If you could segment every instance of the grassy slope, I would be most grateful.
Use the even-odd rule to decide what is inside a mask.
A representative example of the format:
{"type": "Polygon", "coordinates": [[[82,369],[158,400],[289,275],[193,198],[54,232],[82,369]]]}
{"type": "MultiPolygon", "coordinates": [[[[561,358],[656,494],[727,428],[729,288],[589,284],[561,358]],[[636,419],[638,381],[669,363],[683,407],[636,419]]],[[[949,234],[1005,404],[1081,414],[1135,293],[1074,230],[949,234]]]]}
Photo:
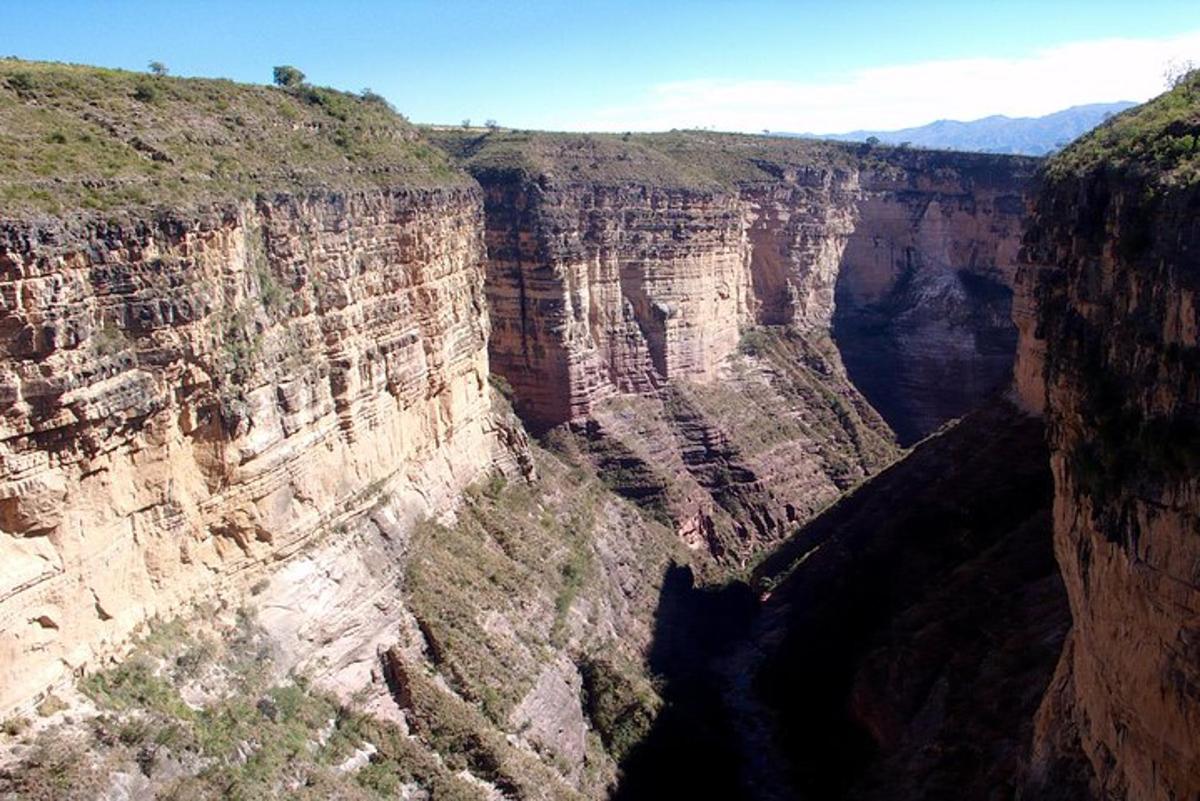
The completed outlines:
{"type": "Polygon", "coordinates": [[[176,205],[253,196],[260,192],[378,186],[437,185],[465,180],[440,151],[422,140],[415,128],[382,101],[310,86],[292,90],[220,80],[159,77],[118,70],[6,59],[0,61],[0,208],[5,212],[33,210],[55,212],[81,207],[103,209],[147,205],[176,205]]]}
{"type": "Polygon", "coordinates": [[[1186,186],[1200,183],[1200,69],[1186,76],[1170,91],[1148,102],[1114,117],[1055,156],[1048,164],[1048,173],[1053,180],[1089,172],[1102,168],[1119,171],[1142,172],[1153,177],[1154,182],[1163,188],[1186,186]]]}

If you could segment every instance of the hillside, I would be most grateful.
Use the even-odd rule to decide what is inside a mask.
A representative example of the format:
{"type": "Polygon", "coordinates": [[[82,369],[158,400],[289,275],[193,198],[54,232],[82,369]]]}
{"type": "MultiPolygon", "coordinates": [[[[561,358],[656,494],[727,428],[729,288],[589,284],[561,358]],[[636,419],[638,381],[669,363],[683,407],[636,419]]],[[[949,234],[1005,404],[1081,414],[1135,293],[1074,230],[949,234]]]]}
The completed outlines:
{"type": "Polygon", "coordinates": [[[148,205],[167,206],[247,197],[270,191],[462,183],[441,152],[421,141],[417,131],[378,96],[363,97],[307,85],[290,89],[234,83],[226,80],[164,77],[85,66],[23,61],[0,59],[0,203],[8,214],[21,208],[52,212],[77,207],[100,209],[148,205]]]}

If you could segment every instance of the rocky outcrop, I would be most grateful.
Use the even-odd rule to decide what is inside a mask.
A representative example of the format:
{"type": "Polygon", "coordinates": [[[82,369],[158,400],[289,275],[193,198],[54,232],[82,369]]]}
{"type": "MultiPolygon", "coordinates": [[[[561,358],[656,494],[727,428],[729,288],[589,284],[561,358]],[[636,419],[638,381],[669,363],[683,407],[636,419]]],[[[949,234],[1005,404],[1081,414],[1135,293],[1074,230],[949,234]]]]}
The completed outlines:
{"type": "Polygon", "coordinates": [[[193,212],[8,220],[0,228],[0,329],[4,331],[0,444],[0,632],[0,707],[9,708],[113,651],[141,621],[195,598],[244,588],[319,535],[342,536],[339,522],[367,507],[385,490],[401,497],[409,514],[425,513],[489,467],[496,443],[488,397],[481,202],[476,190],[449,188],[274,196],[193,212]]]}
{"type": "Polygon", "coordinates": [[[1056,490],[1054,509],[1055,547],[1070,599],[1073,628],[1055,680],[1040,712],[1032,782],[1051,793],[1067,778],[1097,797],[1182,799],[1200,794],[1200,627],[1200,482],[1200,350],[1197,321],[1200,186],[1196,182],[1195,134],[1200,133],[1200,76],[1194,76],[1171,93],[1121,117],[1068,149],[1050,164],[1029,233],[1024,287],[1033,294],[1024,304],[1036,307],[1038,326],[1022,326],[1023,394],[1046,409],[1056,490]]]}
{"type": "Polygon", "coordinates": [[[896,445],[884,422],[848,381],[833,343],[826,337],[777,327],[748,329],[738,351],[727,360],[717,381],[676,381],[652,398],[616,396],[596,405],[588,422],[571,426],[586,440],[589,454],[613,489],[674,526],[683,542],[727,562],[744,562],[819,512],[844,491],[896,458],[896,445]]]}
{"type": "Polygon", "coordinates": [[[538,430],[568,423],[591,439],[590,453],[622,493],[673,522],[681,538],[722,558],[744,560],[763,543],[784,537],[850,486],[893,458],[895,447],[872,402],[906,442],[929,432],[1008,382],[1015,337],[1008,306],[1029,160],[837,146],[735,136],[618,137],[442,132],[433,135],[479,179],[485,193],[492,367],[511,386],[514,407],[538,430]]]}

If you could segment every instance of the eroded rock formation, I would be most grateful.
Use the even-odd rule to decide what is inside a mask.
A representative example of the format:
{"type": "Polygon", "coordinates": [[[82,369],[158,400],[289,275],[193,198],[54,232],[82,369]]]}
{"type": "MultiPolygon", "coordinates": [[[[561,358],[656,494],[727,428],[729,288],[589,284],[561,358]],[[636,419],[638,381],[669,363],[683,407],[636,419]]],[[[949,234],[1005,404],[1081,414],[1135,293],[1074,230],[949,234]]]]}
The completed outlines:
{"type": "Polygon", "coordinates": [[[413,516],[457,492],[490,465],[496,445],[489,403],[480,198],[476,190],[449,188],[270,197],[195,213],[7,221],[0,230],[0,329],[4,331],[3,435],[0,441],[0,561],[3,565],[0,640],[0,707],[9,707],[112,651],[147,616],[168,612],[186,600],[246,585],[320,533],[339,534],[338,523],[371,503],[382,490],[402,495],[413,516]]]}
{"type": "Polygon", "coordinates": [[[976,407],[983,398],[1009,384],[1017,335],[1010,310],[1027,197],[1035,164],[1029,160],[902,151],[891,155],[886,165],[864,169],[853,231],[848,238],[837,276],[833,330],[852,381],[884,415],[902,443],[908,444],[976,407]]]}
{"type": "Polygon", "coordinates": [[[466,135],[443,132],[440,141],[460,158],[485,187],[490,261],[488,291],[493,313],[493,367],[513,385],[519,412],[536,425],[548,426],[589,416],[595,403],[613,392],[652,392],[668,380],[712,381],[722,360],[736,348],[739,332],[752,325],[782,325],[822,336],[832,330],[854,381],[906,443],[928,433],[1008,382],[1016,336],[1009,307],[1032,160],[988,156],[783,143],[746,137],[694,134],[626,139],[540,135],[466,135]]]}
{"type": "Polygon", "coordinates": [[[532,423],[551,425],[587,416],[595,402],[615,392],[649,392],[671,378],[713,379],[722,360],[736,348],[740,332],[750,319],[749,275],[744,266],[749,251],[738,203],[721,192],[632,184],[608,186],[580,182],[540,185],[512,174],[479,173],[486,192],[488,259],[487,291],[492,320],[490,352],[494,369],[512,384],[519,409],[532,423]]]}

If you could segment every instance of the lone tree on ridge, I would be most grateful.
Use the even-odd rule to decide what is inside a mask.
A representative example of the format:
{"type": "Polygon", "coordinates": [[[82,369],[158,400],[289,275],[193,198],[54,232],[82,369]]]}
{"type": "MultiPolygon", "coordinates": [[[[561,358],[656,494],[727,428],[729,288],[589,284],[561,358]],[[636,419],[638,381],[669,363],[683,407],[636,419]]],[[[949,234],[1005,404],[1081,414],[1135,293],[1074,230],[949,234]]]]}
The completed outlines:
{"type": "Polygon", "coordinates": [[[306,76],[303,72],[291,65],[280,65],[273,68],[273,80],[276,85],[287,88],[293,88],[303,85],[306,76]]]}

